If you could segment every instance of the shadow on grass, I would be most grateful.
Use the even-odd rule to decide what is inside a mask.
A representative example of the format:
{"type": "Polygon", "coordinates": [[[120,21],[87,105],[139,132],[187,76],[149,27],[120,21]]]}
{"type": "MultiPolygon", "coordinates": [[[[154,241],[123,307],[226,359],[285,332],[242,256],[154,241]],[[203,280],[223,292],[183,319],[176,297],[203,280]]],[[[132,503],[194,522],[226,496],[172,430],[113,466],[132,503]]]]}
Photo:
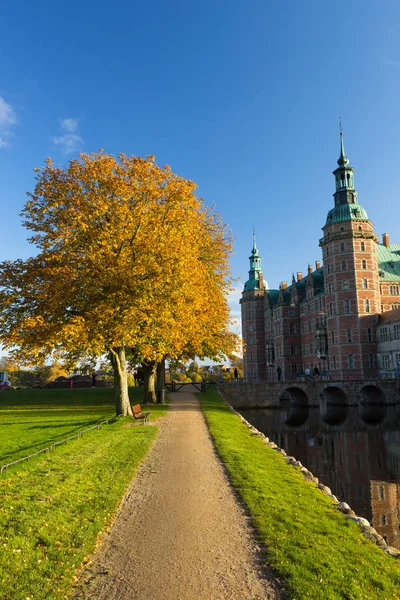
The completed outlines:
{"type": "MultiPolygon", "coordinates": [[[[49,447],[54,441],[59,441],[70,436],[75,435],[88,428],[101,422],[100,418],[93,421],[82,422],[84,426],[81,426],[64,431],[47,439],[28,446],[20,447],[10,452],[8,452],[0,456],[0,464],[4,461],[12,461],[13,458],[20,458],[25,454],[29,454],[30,449],[31,450],[49,447]]],[[[28,429],[30,430],[35,429],[55,428],[55,426],[48,425],[50,426],[36,426],[28,429]]],[[[112,418],[111,424],[115,422],[115,418],[112,418]]],[[[58,425],[60,428],[62,425],[58,425]]]]}

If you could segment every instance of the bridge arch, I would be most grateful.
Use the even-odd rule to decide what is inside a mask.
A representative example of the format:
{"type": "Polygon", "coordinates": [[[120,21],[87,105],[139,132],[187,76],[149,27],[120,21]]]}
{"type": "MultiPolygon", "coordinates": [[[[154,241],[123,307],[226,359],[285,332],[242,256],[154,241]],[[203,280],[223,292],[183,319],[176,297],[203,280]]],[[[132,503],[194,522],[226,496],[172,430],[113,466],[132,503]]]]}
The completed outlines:
{"type": "Polygon", "coordinates": [[[306,422],[309,416],[309,403],[307,394],[300,388],[292,386],[284,390],[281,394],[279,400],[282,411],[281,416],[282,421],[287,425],[294,427],[302,425],[306,422]]]}
{"type": "Polygon", "coordinates": [[[295,386],[292,386],[285,389],[281,394],[279,399],[280,403],[287,403],[288,401],[292,404],[298,406],[309,406],[309,400],[307,395],[303,389],[295,386]]]}
{"type": "Polygon", "coordinates": [[[385,396],[382,390],[377,385],[369,384],[360,389],[360,403],[359,408],[361,419],[368,424],[376,424],[382,421],[386,414],[386,406],[387,404],[385,396]]]}
{"type": "Polygon", "coordinates": [[[323,420],[330,425],[337,425],[342,423],[346,420],[348,412],[348,398],[344,391],[340,387],[334,386],[327,386],[320,395],[320,413],[323,420]]]}

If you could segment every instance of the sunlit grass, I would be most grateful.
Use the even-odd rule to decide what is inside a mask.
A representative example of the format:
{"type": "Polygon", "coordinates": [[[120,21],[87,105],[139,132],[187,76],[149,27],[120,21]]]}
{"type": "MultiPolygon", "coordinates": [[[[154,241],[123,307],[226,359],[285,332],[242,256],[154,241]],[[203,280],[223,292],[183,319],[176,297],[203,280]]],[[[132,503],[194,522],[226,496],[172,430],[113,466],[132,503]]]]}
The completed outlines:
{"type": "MultiPolygon", "coordinates": [[[[58,448],[51,454],[41,455],[6,472],[0,479],[0,596],[2,600],[47,600],[55,598],[67,598],[70,594],[76,573],[85,557],[93,551],[99,533],[107,527],[136,470],[138,464],[147,452],[158,431],[154,426],[129,426],[133,418],[124,418],[58,448]]],[[[166,406],[151,406],[153,419],[166,413],[166,406]]],[[[34,405],[36,411],[40,403],[34,405]]]]}
{"type": "Polygon", "coordinates": [[[265,445],[259,437],[252,435],[238,417],[231,412],[219,396],[217,390],[213,389],[201,395],[202,406],[219,455],[229,471],[232,481],[252,515],[254,524],[259,532],[261,540],[267,547],[266,562],[274,567],[285,579],[291,598],[299,600],[310,598],[317,600],[393,599],[400,598],[400,562],[386,555],[376,546],[364,538],[356,525],[347,521],[335,507],[330,499],[322,494],[314,485],[304,480],[302,475],[284,461],[283,457],[265,445]]]}
{"type": "MultiPolygon", "coordinates": [[[[111,418],[115,413],[112,388],[78,389],[59,389],[17,390],[0,392],[0,465],[10,462],[49,446],[53,443],[70,436],[103,420],[111,418]]],[[[140,402],[143,395],[143,388],[130,388],[129,393],[132,402],[140,402]]]]}

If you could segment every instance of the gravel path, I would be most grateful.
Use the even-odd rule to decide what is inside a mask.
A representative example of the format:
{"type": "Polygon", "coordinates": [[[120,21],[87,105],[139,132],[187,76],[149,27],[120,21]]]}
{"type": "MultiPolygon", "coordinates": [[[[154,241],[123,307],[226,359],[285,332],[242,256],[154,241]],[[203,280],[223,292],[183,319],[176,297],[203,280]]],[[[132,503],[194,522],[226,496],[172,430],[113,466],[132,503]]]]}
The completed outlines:
{"type": "Polygon", "coordinates": [[[97,600],[206,600],[228,599],[232,600],[281,598],[279,582],[263,566],[262,551],[257,545],[245,513],[238,503],[216,455],[196,396],[192,393],[182,392],[170,395],[172,403],[168,416],[162,419],[161,431],[148,456],[142,464],[119,514],[110,531],[105,536],[89,567],[84,571],[75,597],[97,600]]]}

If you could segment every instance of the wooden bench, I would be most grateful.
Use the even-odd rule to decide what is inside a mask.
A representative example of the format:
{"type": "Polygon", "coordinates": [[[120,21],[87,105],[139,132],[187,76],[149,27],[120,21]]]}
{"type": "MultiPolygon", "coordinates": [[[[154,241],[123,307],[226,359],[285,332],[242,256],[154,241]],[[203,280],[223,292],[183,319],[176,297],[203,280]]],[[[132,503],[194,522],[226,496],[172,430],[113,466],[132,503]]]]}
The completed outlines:
{"type": "Polygon", "coordinates": [[[149,423],[150,421],[150,416],[151,412],[143,412],[140,404],[138,404],[131,407],[133,412],[134,420],[143,420],[144,423],[149,423]]]}

